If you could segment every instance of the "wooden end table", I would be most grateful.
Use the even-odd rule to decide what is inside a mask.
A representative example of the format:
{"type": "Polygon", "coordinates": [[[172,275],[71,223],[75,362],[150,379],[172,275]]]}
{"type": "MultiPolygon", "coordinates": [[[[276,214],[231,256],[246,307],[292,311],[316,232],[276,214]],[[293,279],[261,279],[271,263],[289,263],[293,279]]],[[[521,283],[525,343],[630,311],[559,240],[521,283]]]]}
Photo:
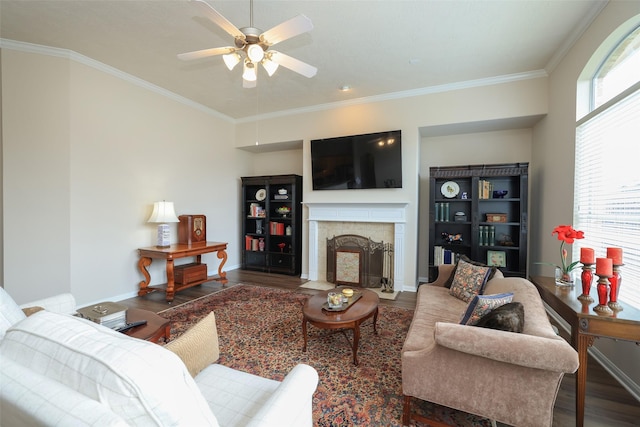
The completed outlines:
{"type": "Polygon", "coordinates": [[[151,279],[147,267],[151,265],[152,259],[164,259],[166,263],[167,284],[166,289],[166,301],[171,302],[174,298],[175,292],[184,289],[201,284],[212,279],[207,278],[202,280],[195,281],[176,287],[174,276],[174,260],[181,258],[195,256],[197,265],[201,263],[201,255],[208,253],[217,252],[217,258],[221,260],[218,270],[219,278],[212,280],[217,280],[226,283],[226,272],[222,271],[227,259],[227,252],[226,254],[227,243],[221,242],[200,242],[202,243],[184,244],[173,244],[165,248],[154,247],[138,248],[140,258],[138,262],[138,267],[145,279],[139,283],[138,297],[157,290],[148,286],[151,279]]]}
{"type": "Polygon", "coordinates": [[[162,317],[151,311],[134,308],[127,308],[127,323],[145,320],[148,322],[144,325],[138,326],[128,330],[123,333],[129,336],[140,339],[149,341],[157,344],[161,339],[166,343],[170,337],[170,321],[162,317]]]}
{"type": "Polygon", "coordinates": [[[619,301],[623,309],[612,315],[599,315],[593,309],[598,303],[595,287],[591,287],[591,295],[596,302],[584,303],[577,297],[583,292],[580,283],[573,287],[556,287],[554,278],[550,277],[535,276],[530,278],[531,282],[535,285],[544,301],[571,326],[571,345],[577,350],[579,358],[579,365],[576,376],[576,427],[584,426],[584,418],[588,349],[593,343],[595,338],[602,337],[632,341],[640,344],[640,310],[619,301]]]}
{"type": "Polygon", "coordinates": [[[344,311],[331,311],[323,310],[323,304],[327,302],[327,296],[329,292],[337,290],[331,289],[319,293],[309,298],[305,303],[303,307],[303,314],[302,329],[304,340],[303,352],[306,352],[307,346],[307,322],[320,329],[334,329],[336,330],[353,329],[353,341],[352,345],[353,361],[354,365],[358,365],[357,351],[360,338],[360,324],[367,319],[373,317],[373,321],[374,333],[377,333],[376,325],[378,313],[379,296],[374,292],[366,289],[359,290],[363,294],[355,303],[344,311]]]}

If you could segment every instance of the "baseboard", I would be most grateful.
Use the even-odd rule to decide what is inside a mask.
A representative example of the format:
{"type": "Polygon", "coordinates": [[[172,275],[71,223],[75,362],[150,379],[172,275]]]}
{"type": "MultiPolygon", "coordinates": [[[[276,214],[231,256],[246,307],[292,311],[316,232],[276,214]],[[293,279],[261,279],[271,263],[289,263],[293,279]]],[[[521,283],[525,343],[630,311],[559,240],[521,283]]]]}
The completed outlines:
{"type": "MultiPolygon", "coordinates": [[[[637,400],[640,401],[640,386],[630,378],[599,350],[593,346],[588,348],[588,353],[624,388],[637,400]]],[[[570,335],[571,331],[570,325],[563,319],[552,309],[544,302],[543,303],[548,314],[570,335]]]]}

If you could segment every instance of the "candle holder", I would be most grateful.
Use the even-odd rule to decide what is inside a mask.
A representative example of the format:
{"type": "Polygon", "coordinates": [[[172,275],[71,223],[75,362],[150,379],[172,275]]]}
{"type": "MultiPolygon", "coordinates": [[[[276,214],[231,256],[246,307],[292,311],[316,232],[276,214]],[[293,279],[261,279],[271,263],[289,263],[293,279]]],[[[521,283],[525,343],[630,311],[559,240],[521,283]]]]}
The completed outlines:
{"type": "Polygon", "coordinates": [[[594,311],[599,314],[610,315],[613,313],[612,309],[607,305],[607,298],[609,283],[609,275],[600,275],[596,273],[598,279],[597,290],[599,302],[598,305],[593,308],[594,311]]]}
{"type": "Polygon", "coordinates": [[[594,263],[584,263],[582,267],[581,279],[582,285],[582,294],[577,298],[581,301],[587,303],[591,303],[595,300],[590,296],[590,292],[591,286],[593,282],[593,269],[594,263]]]}
{"type": "Polygon", "coordinates": [[[613,264],[613,274],[610,279],[609,295],[609,299],[608,306],[614,311],[622,311],[623,307],[619,304],[617,300],[622,280],[621,272],[621,268],[624,264],[613,264]]]}

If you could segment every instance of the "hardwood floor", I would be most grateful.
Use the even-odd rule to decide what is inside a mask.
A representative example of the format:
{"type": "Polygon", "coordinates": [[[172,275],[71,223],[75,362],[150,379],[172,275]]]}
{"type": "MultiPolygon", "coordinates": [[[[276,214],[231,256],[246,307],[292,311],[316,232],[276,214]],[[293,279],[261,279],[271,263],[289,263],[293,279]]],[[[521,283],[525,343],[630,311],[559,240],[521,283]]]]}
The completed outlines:
{"type": "MultiPolygon", "coordinates": [[[[640,426],[640,403],[590,356],[588,364],[585,427],[640,426]]],[[[212,281],[176,293],[173,303],[166,303],[163,292],[154,292],[143,297],[138,297],[120,301],[124,305],[156,312],[184,303],[222,289],[223,285],[216,281],[212,281]]],[[[227,271],[228,282],[225,287],[233,286],[241,283],[288,289],[295,289],[307,281],[296,277],[239,270],[227,271]]],[[[565,375],[559,391],[554,410],[554,427],[575,426],[575,375],[565,375]]],[[[395,301],[381,300],[380,304],[411,309],[415,307],[415,292],[401,292],[395,301]]],[[[303,292],[313,294],[318,291],[307,289],[299,289],[303,292]]]]}

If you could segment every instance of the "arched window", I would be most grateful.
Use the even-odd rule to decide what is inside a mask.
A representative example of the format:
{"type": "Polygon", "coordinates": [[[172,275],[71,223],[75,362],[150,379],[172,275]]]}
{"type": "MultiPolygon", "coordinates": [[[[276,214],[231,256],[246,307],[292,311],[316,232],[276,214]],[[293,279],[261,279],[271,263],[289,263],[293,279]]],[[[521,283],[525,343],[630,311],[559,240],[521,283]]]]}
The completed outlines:
{"type": "MultiPolygon", "coordinates": [[[[577,121],[576,133],[574,207],[574,228],[584,231],[585,239],[575,241],[573,256],[577,261],[580,246],[595,248],[596,257],[606,257],[606,247],[623,247],[622,283],[619,299],[640,309],[640,51],[640,26],[636,17],[634,27],[616,40],[607,39],[612,49],[603,54],[601,48],[594,56],[592,64],[600,58],[599,65],[590,74],[588,104],[577,108],[587,113],[577,121]]],[[[578,82],[578,88],[587,86],[585,81],[578,82]]]]}

